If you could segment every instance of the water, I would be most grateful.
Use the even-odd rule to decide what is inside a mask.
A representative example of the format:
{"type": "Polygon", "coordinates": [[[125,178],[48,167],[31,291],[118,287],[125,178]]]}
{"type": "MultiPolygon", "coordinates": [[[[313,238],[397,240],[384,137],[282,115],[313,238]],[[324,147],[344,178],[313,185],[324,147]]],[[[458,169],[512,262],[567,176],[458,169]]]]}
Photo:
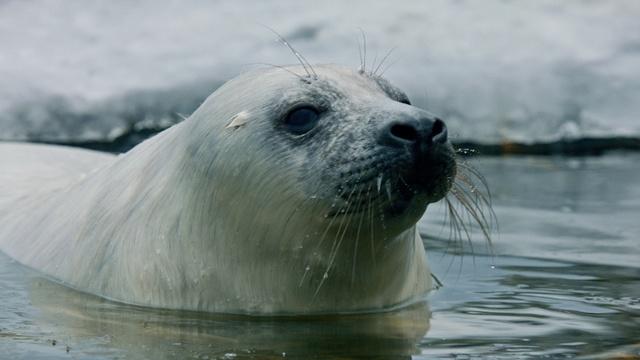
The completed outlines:
{"type": "Polygon", "coordinates": [[[163,311],[116,304],[70,290],[45,280],[0,255],[0,358],[15,359],[131,359],[338,358],[421,359],[442,358],[463,359],[482,358],[505,359],[549,358],[609,358],[626,355],[640,357],[640,221],[640,179],[636,165],[640,159],[640,154],[612,154],[593,158],[535,157],[479,158],[472,161],[488,178],[500,227],[491,250],[482,243],[474,228],[475,245],[458,246],[449,242],[437,206],[430,210],[421,225],[433,270],[445,286],[429,295],[428,303],[386,314],[353,316],[279,319],[212,315],[196,313],[163,311]]]}

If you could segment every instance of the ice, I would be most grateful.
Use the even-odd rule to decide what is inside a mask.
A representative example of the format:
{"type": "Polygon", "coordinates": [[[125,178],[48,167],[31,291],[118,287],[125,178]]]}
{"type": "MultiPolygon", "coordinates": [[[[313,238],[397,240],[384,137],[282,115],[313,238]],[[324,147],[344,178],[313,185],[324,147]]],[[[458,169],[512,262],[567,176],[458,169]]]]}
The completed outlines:
{"type": "Polygon", "coordinates": [[[367,68],[374,68],[374,59],[381,60],[390,48],[397,47],[387,62],[392,65],[384,75],[407,91],[413,103],[426,108],[446,120],[454,141],[471,140],[482,143],[551,141],[568,138],[625,136],[640,137],[640,20],[640,3],[634,0],[602,1],[479,1],[419,0],[395,2],[333,1],[311,4],[290,0],[240,2],[183,1],[89,2],[79,0],[0,1],[0,139],[70,142],[110,141],[131,131],[163,128],[181,120],[180,114],[189,115],[210,92],[229,78],[260,63],[289,64],[297,61],[266,26],[277,30],[312,63],[333,62],[359,68],[358,43],[361,27],[367,38],[367,68]]]}

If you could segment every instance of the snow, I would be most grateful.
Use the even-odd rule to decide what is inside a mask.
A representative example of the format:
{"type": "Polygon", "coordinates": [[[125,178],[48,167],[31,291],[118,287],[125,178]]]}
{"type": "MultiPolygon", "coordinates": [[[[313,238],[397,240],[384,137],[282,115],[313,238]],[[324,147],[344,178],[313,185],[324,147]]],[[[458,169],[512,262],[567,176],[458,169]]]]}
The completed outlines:
{"type": "Polygon", "coordinates": [[[405,90],[414,103],[440,115],[447,122],[454,139],[496,144],[504,141],[535,142],[587,137],[640,136],[640,3],[634,0],[602,1],[509,1],[417,0],[388,2],[344,1],[309,2],[289,0],[239,2],[193,0],[169,1],[0,0],[0,140],[70,141],[111,140],[131,130],[162,128],[181,120],[180,114],[189,115],[216,86],[258,63],[287,64],[296,61],[265,26],[276,29],[312,62],[333,62],[358,67],[359,27],[366,32],[369,66],[394,47],[385,76],[405,90]]]}

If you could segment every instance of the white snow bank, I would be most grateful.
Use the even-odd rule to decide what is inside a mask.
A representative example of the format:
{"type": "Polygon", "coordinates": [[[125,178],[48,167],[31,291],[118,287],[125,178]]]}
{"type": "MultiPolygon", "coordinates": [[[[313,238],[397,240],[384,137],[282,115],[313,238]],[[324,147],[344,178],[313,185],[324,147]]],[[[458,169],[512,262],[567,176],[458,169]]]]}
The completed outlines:
{"type": "Polygon", "coordinates": [[[444,117],[456,139],[494,143],[504,141],[531,142],[590,136],[640,136],[640,2],[633,0],[607,1],[474,1],[424,0],[381,2],[360,0],[348,1],[306,2],[291,0],[237,2],[193,0],[163,1],[4,0],[0,2],[0,139],[72,141],[112,139],[134,127],[164,127],[180,119],[177,113],[189,114],[216,86],[255,63],[293,64],[292,54],[275,41],[275,36],[262,25],[268,25],[283,34],[312,62],[335,62],[358,67],[358,28],[364,29],[368,39],[368,63],[380,60],[389,48],[396,47],[386,77],[407,91],[414,102],[444,117]]]}

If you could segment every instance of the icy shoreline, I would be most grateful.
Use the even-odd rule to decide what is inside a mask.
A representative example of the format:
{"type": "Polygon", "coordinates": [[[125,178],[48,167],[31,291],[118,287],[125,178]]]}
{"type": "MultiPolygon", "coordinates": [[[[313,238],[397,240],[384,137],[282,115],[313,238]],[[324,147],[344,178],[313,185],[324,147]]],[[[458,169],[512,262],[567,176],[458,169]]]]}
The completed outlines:
{"type": "Polygon", "coordinates": [[[244,4],[193,0],[92,3],[78,0],[64,1],[0,1],[0,115],[0,140],[33,141],[73,144],[126,142],[170,126],[192,112],[207,95],[226,80],[258,63],[288,64],[293,58],[261,24],[276,28],[313,62],[335,62],[356,68],[359,64],[357,45],[360,27],[368,34],[368,65],[380,60],[389,48],[396,46],[386,76],[407,92],[414,103],[446,119],[455,142],[497,150],[516,143],[519,152],[549,143],[548,149],[558,148],[557,144],[583,144],[610,148],[635,146],[640,138],[640,72],[636,64],[640,62],[640,3],[633,1],[600,2],[582,1],[472,1],[414,0],[391,4],[358,1],[352,4],[331,1],[316,9],[291,0],[244,4]]]}

